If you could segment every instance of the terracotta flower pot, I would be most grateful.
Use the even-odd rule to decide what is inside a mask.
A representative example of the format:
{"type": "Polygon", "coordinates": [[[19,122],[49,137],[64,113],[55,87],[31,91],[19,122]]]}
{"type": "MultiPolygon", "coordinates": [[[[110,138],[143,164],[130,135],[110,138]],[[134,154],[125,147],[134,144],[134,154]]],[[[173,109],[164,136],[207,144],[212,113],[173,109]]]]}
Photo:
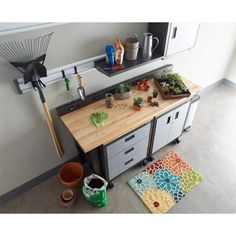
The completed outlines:
{"type": "Polygon", "coordinates": [[[144,88],[145,91],[148,91],[150,87],[149,85],[146,85],[144,88]]]}
{"type": "Polygon", "coordinates": [[[138,90],[142,90],[143,89],[143,85],[142,81],[138,81],[137,84],[137,86],[138,90]]]}
{"type": "Polygon", "coordinates": [[[58,198],[59,202],[62,206],[68,207],[72,207],[75,203],[77,199],[77,195],[75,191],[71,190],[73,191],[73,196],[70,200],[66,201],[63,197],[63,193],[60,194],[58,198]]]}
{"type": "Polygon", "coordinates": [[[69,189],[67,189],[62,192],[62,197],[64,201],[69,201],[73,198],[74,194],[73,190],[69,189]]]}
{"type": "Polygon", "coordinates": [[[142,106],[134,105],[133,106],[134,110],[140,111],[142,108],[142,106]]]}
{"type": "Polygon", "coordinates": [[[62,184],[67,188],[76,188],[82,186],[83,181],[84,171],[83,167],[80,163],[76,162],[70,162],[66,164],[60,169],[58,177],[62,184]]]}
{"type": "Polygon", "coordinates": [[[143,79],[143,83],[144,85],[148,85],[148,79],[143,79]]]}
{"type": "Polygon", "coordinates": [[[148,96],[147,98],[147,102],[150,103],[151,102],[153,97],[152,96],[148,96]]]}

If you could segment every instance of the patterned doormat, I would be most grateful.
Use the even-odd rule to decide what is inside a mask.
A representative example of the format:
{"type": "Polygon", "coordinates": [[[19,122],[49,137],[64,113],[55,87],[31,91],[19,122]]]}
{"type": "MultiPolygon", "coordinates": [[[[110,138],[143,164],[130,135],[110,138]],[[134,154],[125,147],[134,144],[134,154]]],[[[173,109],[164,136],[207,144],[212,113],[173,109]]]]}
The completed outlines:
{"type": "Polygon", "coordinates": [[[203,177],[193,170],[191,166],[186,163],[179,155],[174,152],[168,152],[164,157],[159,160],[155,162],[142,172],[137,175],[131,179],[128,182],[131,187],[142,200],[152,213],[165,213],[188,193],[197,185],[203,180],[203,177]]]}

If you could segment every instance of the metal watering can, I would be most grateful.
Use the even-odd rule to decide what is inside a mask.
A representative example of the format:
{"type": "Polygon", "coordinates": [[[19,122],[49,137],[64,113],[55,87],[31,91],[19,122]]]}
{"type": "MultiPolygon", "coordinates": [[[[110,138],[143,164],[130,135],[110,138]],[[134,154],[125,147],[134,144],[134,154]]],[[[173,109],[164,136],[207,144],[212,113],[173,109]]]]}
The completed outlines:
{"type": "MultiPolygon", "coordinates": [[[[159,39],[157,37],[153,37],[153,35],[151,33],[147,32],[145,33],[144,33],[141,41],[142,55],[142,57],[152,57],[152,54],[159,44],[159,39]],[[156,40],[156,44],[154,48],[153,47],[153,41],[156,40]]],[[[137,34],[136,33],[134,34],[136,38],[138,38],[137,34]]]]}

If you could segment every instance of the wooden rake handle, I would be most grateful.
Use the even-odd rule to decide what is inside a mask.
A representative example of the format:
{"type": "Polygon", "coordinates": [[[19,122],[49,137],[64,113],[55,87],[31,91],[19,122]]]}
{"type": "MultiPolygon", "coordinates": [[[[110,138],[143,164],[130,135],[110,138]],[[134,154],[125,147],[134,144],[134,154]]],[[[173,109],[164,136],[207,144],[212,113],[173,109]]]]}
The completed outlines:
{"type": "Polygon", "coordinates": [[[46,102],[42,103],[43,105],[44,112],[46,119],[49,130],[55,147],[58,157],[59,157],[60,159],[63,154],[62,148],[61,147],[56,134],[55,131],[52,120],[48,107],[46,102]]]}

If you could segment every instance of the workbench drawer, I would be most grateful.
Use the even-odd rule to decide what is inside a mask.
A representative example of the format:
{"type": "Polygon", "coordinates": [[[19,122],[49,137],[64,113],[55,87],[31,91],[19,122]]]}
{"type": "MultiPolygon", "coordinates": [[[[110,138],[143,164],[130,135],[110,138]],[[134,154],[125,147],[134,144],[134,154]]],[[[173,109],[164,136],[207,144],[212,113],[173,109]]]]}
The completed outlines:
{"type": "Polygon", "coordinates": [[[117,154],[122,151],[141,140],[145,138],[145,137],[149,137],[150,129],[150,123],[148,123],[148,124],[132,132],[116,141],[106,147],[107,149],[107,157],[109,158],[116,155],[117,154]]]}
{"type": "Polygon", "coordinates": [[[123,151],[116,155],[111,158],[108,159],[109,176],[110,180],[114,178],[132,166],[143,160],[143,159],[147,157],[147,149],[148,145],[149,137],[145,138],[134,145],[131,146],[127,148],[123,151]]]}

